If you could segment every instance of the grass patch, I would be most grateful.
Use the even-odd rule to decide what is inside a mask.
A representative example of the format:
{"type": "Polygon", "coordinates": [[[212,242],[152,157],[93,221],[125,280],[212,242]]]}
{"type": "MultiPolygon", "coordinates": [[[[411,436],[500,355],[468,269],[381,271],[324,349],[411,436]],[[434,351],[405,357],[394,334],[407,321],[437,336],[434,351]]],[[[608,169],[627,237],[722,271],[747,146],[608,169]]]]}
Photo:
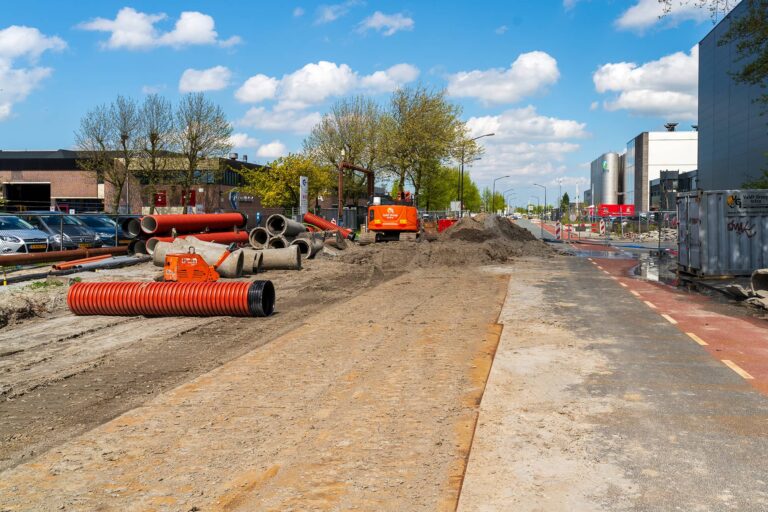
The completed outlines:
{"type": "Polygon", "coordinates": [[[46,280],[42,281],[38,281],[34,282],[27,287],[33,290],[46,289],[52,287],[57,287],[64,286],[63,282],[56,280],[46,280]]]}

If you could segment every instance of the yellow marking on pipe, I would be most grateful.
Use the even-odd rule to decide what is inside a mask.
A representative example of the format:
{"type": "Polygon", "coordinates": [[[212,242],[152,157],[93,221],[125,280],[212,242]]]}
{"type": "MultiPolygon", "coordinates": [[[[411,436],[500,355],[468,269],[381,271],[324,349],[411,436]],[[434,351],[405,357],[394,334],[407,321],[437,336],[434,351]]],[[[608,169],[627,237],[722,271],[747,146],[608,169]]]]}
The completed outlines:
{"type": "Polygon", "coordinates": [[[633,290],[630,290],[630,291],[634,296],[639,297],[640,297],[640,295],[637,291],[633,290]]]}
{"type": "Polygon", "coordinates": [[[687,335],[697,343],[702,346],[706,346],[709,344],[695,334],[689,332],[685,334],[687,335]]]}
{"type": "MultiPolygon", "coordinates": [[[[643,302],[648,306],[653,309],[657,309],[657,307],[652,303],[646,300],[646,301],[643,302]]],[[[664,316],[663,314],[662,316],[664,316]]]]}
{"type": "Polygon", "coordinates": [[[723,363],[743,378],[748,380],[752,380],[755,378],[747,372],[741,368],[735,363],[729,360],[722,360],[723,363]]]}
{"type": "Polygon", "coordinates": [[[667,320],[669,322],[674,325],[678,324],[678,322],[670,316],[666,314],[661,314],[661,316],[667,320]]]}

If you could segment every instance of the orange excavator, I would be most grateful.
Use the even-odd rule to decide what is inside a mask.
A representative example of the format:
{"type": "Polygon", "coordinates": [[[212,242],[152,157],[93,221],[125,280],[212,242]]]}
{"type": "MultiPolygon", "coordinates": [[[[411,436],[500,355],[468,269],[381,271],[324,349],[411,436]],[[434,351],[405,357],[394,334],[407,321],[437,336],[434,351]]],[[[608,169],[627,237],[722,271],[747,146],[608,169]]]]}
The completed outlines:
{"type": "Polygon", "coordinates": [[[367,224],[368,232],[374,234],[376,242],[391,241],[415,240],[420,230],[420,222],[417,208],[413,204],[413,199],[410,192],[401,191],[396,199],[389,196],[379,197],[373,197],[368,206],[367,224]]]}
{"type": "MultiPolygon", "coordinates": [[[[374,196],[374,171],[343,161],[338,164],[338,197],[343,198],[343,169],[349,169],[363,173],[367,178],[367,189],[369,200],[367,212],[367,232],[362,234],[358,241],[362,244],[387,241],[416,240],[421,227],[418,212],[410,192],[401,190],[395,199],[388,195],[382,196],[374,196]]],[[[338,215],[342,219],[342,201],[340,199],[338,215]]]]}

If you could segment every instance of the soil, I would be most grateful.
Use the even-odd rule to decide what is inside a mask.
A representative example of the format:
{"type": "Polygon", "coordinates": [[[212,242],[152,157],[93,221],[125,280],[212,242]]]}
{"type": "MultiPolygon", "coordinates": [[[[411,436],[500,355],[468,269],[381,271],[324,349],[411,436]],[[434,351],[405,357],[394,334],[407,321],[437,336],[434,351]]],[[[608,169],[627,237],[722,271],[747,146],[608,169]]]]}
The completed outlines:
{"type": "MultiPolygon", "coordinates": [[[[4,301],[6,324],[0,336],[0,510],[57,509],[262,510],[355,509],[451,510],[455,508],[478,407],[499,334],[495,321],[503,301],[507,277],[484,272],[479,266],[526,256],[552,257],[552,250],[501,223],[481,229],[464,221],[458,230],[492,233],[479,244],[449,233],[433,242],[394,242],[361,247],[352,243],[326,248],[319,258],[305,262],[302,271],[271,271],[254,277],[273,280],[277,294],[276,314],[268,318],[209,318],[75,317],[65,308],[66,285],[16,290],[4,301]]],[[[161,271],[149,263],[74,277],[100,280],[153,280],[161,271]]]]}

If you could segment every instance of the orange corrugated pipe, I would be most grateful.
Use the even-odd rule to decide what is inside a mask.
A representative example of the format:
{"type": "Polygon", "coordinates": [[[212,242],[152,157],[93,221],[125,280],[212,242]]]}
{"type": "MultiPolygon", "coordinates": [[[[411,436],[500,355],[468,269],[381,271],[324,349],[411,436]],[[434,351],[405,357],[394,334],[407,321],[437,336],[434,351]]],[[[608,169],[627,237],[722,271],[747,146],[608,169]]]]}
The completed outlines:
{"type": "Polygon", "coordinates": [[[271,315],[274,311],[275,299],[275,290],[271,281],[207,282],[81,282],[71,285],[67,295],[67,305],[75,315],[158,316],[245,316],[258,317],[271,315]]]}
{"type": "Polygon", "coordinates": [[[93,262],[113,257],[109,254],[104,254],[106,255],[102,255],[79,259],[61,263],[56,264],[52,266],[53,269],[58,270],[63,270],[68,269],[81,264],[93,262]]]}

